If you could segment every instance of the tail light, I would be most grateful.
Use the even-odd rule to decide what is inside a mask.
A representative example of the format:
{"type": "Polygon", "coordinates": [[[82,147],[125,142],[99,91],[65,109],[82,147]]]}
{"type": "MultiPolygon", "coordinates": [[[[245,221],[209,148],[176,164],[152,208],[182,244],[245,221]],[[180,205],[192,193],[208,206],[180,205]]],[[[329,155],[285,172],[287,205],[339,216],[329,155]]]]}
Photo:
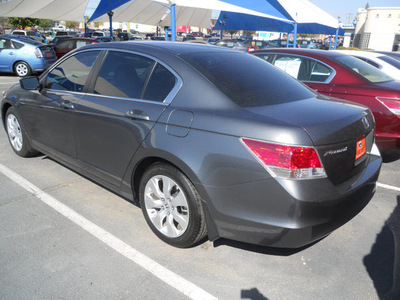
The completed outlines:
{"type": "Polygon", "coordinates": [[[376,99],[382,103],[384,105],[392,112],[396,115],[399,116],[400,116],[400,98],[381,97],[376,97],[376,99]]]}
{"type": "Polygon", "coordinates": [[[241,140],[247,148],[267,170],[273,177],[278,177],[288,179],[309,179],[326,177],[326,174],[321,162],[314,148],[310,147],[282,145],[242,138],[241,140]]]}
{"type": "Polygon", "coordinates": [[[43,55],[40,48],[36,48],[35,50],[35,54],[37,58],[43,58],[43,55]]]}

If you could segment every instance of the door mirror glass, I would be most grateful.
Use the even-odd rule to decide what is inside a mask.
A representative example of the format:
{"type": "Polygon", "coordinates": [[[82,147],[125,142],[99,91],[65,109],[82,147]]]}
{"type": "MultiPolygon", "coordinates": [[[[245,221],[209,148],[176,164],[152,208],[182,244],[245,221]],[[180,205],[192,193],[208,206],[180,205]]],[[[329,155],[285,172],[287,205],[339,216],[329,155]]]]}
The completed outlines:
{"type": "Polygon", "coordinates": [[[28,77],[20,79],[20,84],[23,89],[28,90],[36,90],[39,86],[39,82],[38,77],[28,77]]]}

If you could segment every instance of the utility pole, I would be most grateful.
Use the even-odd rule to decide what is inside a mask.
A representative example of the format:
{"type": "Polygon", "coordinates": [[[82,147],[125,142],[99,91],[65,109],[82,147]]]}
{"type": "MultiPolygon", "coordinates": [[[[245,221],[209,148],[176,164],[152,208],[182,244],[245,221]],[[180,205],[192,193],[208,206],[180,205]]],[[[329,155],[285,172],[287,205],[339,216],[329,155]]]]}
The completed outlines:
{"type": "Polygon", "coordinates": [[[351,18],[353,14],[351,13],[349,13],[347,14],[348,18],[348,23],[346,24],[351,24],[350,21],[351,23],[351,18]]]}

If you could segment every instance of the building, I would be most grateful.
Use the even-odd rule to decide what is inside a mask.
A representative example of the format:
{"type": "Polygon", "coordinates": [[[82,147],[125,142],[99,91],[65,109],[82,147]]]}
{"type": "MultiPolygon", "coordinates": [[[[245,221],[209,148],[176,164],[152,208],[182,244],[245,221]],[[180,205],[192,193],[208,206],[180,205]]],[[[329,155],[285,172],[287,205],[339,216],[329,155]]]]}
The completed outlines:
{"type": "Polygon", "coordinates": [[[363,49],[372,49],[382,51],[400,51],[400,7],[373,7],[365,9],[359,8],[357,16],[357,21],[353,46],[363,49]]]}

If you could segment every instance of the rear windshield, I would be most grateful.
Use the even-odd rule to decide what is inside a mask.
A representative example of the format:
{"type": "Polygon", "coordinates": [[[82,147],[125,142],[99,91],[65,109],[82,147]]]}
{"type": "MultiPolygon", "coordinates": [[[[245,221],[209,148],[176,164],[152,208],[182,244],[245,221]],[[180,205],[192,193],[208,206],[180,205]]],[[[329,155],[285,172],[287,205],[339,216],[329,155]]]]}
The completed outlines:
{"type": "Polygon", "coordinates": [[[370,82],[375,83],[379,83],[383,82],[392,81],[393,79],[378,69],[367,63],[361,60],[349,55],[339,55],[331,58],[336,61],[342,65],[370,82]]]}
{"type": "Polygon", "coordinates": [[[201,53],[190,53],[181,55],[181,57],[201,73],[235,103],[242,107],[248,107],[263,106],[275,104],[284,103],[315,97],[315,94],[289,75],[266,62],[254,56],[238,52],[229,52],[211,53],[203,52],[201,53]]]}

